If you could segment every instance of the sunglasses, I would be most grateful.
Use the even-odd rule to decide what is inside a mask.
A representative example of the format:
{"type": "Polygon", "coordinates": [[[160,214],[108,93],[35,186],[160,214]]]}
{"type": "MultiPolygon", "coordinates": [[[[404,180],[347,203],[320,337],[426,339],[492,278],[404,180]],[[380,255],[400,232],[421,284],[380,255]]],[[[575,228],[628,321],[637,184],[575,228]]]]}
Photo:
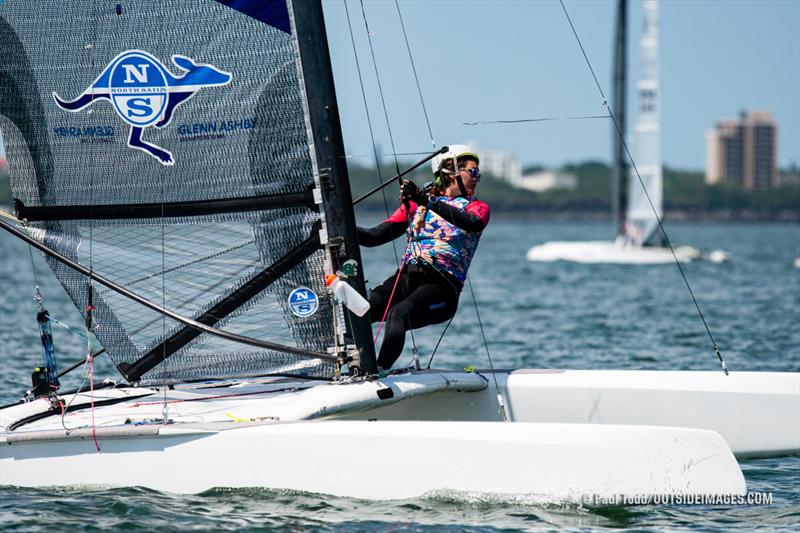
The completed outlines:
{"type": "Polygon", "coordinates": [[[473,178],[478,179],[482,176],[478,168],[474,167],[473,168],[467,169],[463,168],[459,170],[461,171],[466,172],[473,178]]]}

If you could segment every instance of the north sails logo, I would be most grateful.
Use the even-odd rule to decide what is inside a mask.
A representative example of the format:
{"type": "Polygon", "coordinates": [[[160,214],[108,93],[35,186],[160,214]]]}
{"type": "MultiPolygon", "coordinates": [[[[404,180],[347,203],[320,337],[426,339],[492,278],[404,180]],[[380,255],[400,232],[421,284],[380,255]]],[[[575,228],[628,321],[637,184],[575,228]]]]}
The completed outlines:
{"type": "Polygon", "coordinates": [[[131,126],[128,142],[129,147],[144,151],[164,165],[174,165],[174,158],[170,152],[142,139],[142,131],[152,125],[159,129],[169,124],[176,108],[191,98],[202,88],[229,85],[233,75],[210,65],[195,63],[193,59],[179,55],[172,55],[172,62],[184,73],[176,77],[157,59],[149,53],[139,50],[128,50],[116,56],[86,91],[73,101],[64,101],[53,91],[53,96],[58,106],[66,111],[77,112],[91,105],[94,101],[104,99],[111,102],[120,118],[131,126]]]}

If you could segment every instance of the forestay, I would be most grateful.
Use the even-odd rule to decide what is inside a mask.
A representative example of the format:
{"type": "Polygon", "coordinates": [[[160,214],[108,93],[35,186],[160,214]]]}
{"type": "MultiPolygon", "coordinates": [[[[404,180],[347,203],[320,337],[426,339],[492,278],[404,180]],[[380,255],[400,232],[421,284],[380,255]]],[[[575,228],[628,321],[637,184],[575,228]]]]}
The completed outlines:
{"type": "MultiPolygon", "coordinates": [[[[320,181],[292,22],[285,1],[239,3],[220,0],[134,0],[115,2],[45,0],[34,2],[7,2],[0,5],[0,127],[4,132],[17,214],[28,221],[44,244],[137,294],[179,314],[232,333],[315,352],[325,352],[334,342],[335,308],[325,292],[324,271],[331,269],[324,244],[326,222],[319,192],[320,181]]],[[[156,382],[275,373],[329,377],[336,371],[332,360],[238,344],[201,333],[94,283],[59,262],[47,259],[76,306],[85,314],[91,292],[96,335],[124,376],[133,381],[156,382]]]]}

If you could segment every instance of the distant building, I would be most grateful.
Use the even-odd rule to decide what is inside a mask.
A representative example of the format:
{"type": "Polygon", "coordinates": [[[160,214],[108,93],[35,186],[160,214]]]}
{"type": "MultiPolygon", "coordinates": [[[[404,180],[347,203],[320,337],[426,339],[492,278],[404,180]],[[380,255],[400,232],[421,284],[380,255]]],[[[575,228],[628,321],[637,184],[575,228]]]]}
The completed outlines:
{"type": "Polygon", "coordinates": [[[576,175],[566,172],[546,170],[523,176],[520,179],[515,185],[522,188],[537,192],[540,192],[551,189],[563,189],[574,190],[577,186],[578,181],[576,175]]]}
{"type": "Polygon", "coordinates": [[[522,176],[522,167],[521,162],[511,153],[504,150],[476,148],[481,159],[480,164],[481,171],[508,182],[516,186],[522,176]]]}
{"type": "Polygon", "coordinates": [[[777,125],[770,112],[742,112],[738,120],[727,120],[719,121],[713,130],[708,130],[706,136],[707,153],[705,182],[709,184],[724,183],[736,184],[747,190],[759,190],[777,187],[780,179],[777,164],[777,125]]]}

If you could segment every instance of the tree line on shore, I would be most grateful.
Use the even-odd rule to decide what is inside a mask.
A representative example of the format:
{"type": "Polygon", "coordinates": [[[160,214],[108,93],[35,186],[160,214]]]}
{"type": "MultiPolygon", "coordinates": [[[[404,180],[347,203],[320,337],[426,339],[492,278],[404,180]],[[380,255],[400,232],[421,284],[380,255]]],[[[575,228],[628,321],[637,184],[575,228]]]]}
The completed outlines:
{"type": "MultiPolygon", "coordinates": [[[[706,185],[703,172],[679,170],[665,166],[663,175],[664,187],[664,210],[674,212],[681,218],[755,219],[762,220],[800,220],[800,184],[785,185],[772,190],[748,191],[730,184],[706,185]]],[[[570,215],[589,217],[609,214],[611,207],[611,166],[597,160],[564,165],[560,170],[577,176],[577,186],[573,189],[550,189],[539,193],[515,187],[506,181],[484,173],[476,196],[489,203],[493,211],[542,216],[570,215]]],[[[378,184],[376,167],[350,165],[350,180],[354,198],[378,184]]],[[[381,194],[377,193],[363,202],[363,208],[373,210],[385,210],[381,194]]],[[[411,176],[420,185],[431,179],[427,165],[411,176]]],[[[390,185],[386,190],[390,206],[397,205],[398,188],[390,185]]],[[[381,167],[381,175],[384,181],[396,173],[394,167],[381,167]]],[[[541,167],[528,167],[525,172],[541,170],[541,167]]],[[[628,186],[623,186],[623,202],[628,186]]]]}
{"type": "MultiPolygon", "coordinates": [[[[709,218],[743,220],[800,220],[800,185],[795,175],[793,183],[769,190],[748,191],[730,184],[706,185],[702,172],[679,170],[664,166],[664,208],[667,213],[673,212],[680,218],[709,218]]],[[[603,162],[587,161],[563,166],[560,170],[574,174],[577,178],[576,189],[554,189],[538,192],[517,188],[507,182],[485,173],[482,178],[478,193],[480,198],[490,204],[493,211],[544,217],[569,215],[579,217],[606,216],[611,210],[610,191],[611,168],[603,162]]],[[[349,170],[352,193],[355,198],[376,186],[380,177],[385,181],[397,173],[394,166],[382,166],[379,173],[376,168],[351,164],[349,170]]],[[[0,205],[10,205],[12,200],[7,166],[0,164],[0,205]]],[[[360,205],[361,209],[382,211],[386,209],[382,194],[378,191],[360,205]]],[[[399,186],[389,185],[385,190],[389,209],[393,210],[398,204],[399,186]]],[[[427,164],[410,175],[420,186],[431,179],[427,164]]],[[[525,170],[532,171],[534,166],[525,170]]]]}

